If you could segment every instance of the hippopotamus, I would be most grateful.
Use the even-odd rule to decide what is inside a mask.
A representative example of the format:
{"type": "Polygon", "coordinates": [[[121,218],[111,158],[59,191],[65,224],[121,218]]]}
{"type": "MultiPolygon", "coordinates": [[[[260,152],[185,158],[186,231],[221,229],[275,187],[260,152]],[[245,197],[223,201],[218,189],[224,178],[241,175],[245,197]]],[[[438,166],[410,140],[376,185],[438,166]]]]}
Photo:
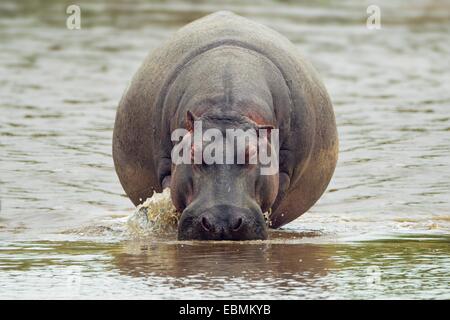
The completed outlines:
{"type": "Polygon", "coordinates": [[[183,27],[147,57],[131,81],[118,106],[113,135],[113,155],[116,172],[128,197],[136,205],[166,188],[170,188],[172,202],[180,215],[178,225],[178,240],[255,240],[268,238],[268,228],[279,228],[300,216],[312,206],[326,190],[335,168],[338,155],[338,137],[333,109],[329,96],[316,71],[298,52],[296,47],[285,37],[270,28],[230,12],[221,11],[205,16],[183,27]],[[202,121],[204,128],[216,128],[222,132],[231,129],[265,128],[278,131],[278,144],[277,148],[278,168],[274,174],[261,175],[261,165],[177,163],[172,160],[172,150],[178,142],[173,140],[172,133],[177,129],[185,129],[188,135],[193,133],[194,123],[202,121]],[[269,215],[269,224],[264,215],[269,215]]]}

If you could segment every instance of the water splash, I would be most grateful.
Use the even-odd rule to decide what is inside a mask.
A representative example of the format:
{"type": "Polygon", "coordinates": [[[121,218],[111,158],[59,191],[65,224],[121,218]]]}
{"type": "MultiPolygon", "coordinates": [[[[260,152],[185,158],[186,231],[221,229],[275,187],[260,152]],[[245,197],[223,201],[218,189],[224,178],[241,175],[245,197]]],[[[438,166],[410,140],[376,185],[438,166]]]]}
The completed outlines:
{"type": "Polygon", "coordinates": [[[132,235],[139,236],[172,233],[177,230],[179,215],[176,210],[171,201],[170,192],[167,188],[159,197],[148,198],[136,208],[135,212],[128,218],[127,224],[132,235]]]}

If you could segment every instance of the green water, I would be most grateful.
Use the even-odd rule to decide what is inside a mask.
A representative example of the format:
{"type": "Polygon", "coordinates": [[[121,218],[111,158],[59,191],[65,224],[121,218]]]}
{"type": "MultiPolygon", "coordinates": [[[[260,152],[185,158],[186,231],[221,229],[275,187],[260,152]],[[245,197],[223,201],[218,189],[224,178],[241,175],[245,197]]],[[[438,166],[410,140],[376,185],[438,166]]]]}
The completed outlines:
{"type": "Polygon", "coordinates": [[[449,236],[425,237],[418,235],[412,235],[406,238],[343,244],[287,243],[256,242],[250,244],[234,243],[180,243],[173,241],[126,241],[117,243],[76,241],[44,241],[4,243],[0,250],[2,298],[33,298],[38,294],[43,298],[165,298],[243,298],[284,299],[293,298],[316,299],[352,299],[433,298],[450,299],[448,269],[450,261],[448,244],[449,236]]]}
{"type": "Polygon", "coordinates": [[[367,3],[355,0],[310,2],[268,0],[244,3],[239,1],[139,1],[125,2],[100,0],[80,2],[82,30],[67,30],[66,25],[66,1],[13,1],[0,1],[0,298],[292,298],[413,298],[450,299],[450,265],[450,165],[450,99],[448,58],[450,54],[450,3],[446,1],[379,1],[382,29],[369,31],[365,26],[367,3]],[[141,238],[126,228],[126,218],[134,212],[115,175],[111,154],[111,138],[117,104],[129,81],[146,55],[173,32],[192,20],[219,9],[227,9],[263,23],[287,36],[321,74],[334,105],[340,138],[340,157],[334,177],[326,193],[310,211],[278,232],[272,232],[268,241],[243,243],[207,243],[177,242],[174,234],[141,238]]]}

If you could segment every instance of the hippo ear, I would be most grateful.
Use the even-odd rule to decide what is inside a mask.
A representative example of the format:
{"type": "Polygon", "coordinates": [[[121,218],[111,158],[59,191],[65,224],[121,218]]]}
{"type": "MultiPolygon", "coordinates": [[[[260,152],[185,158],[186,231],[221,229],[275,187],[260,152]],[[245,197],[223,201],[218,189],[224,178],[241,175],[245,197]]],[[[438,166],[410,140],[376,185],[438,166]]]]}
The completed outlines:
{"type": "Polygon", "coordinates": [[[272,125],[268,124],[264,124],[260,125],[257,125],[258,129],[265,129],[269,131],[270,133],[270,130],[276,128],[272,125]]]}
{"type": "Polygon", "coordinates": [[[270,141],[271,134],[271,130],[275,128],[273,125],[268,124],[265,124],[261,125],[257,125],[258,133],[258,138],[259,136],[259,130],[267,130],[267,136],[266,136],[269,141],[270,141]]]}
{"type": "Polygon", "coordinates": [[[269,142],[273,142],[271,140],[272,134],[271,136],[272,129],[276,129],[275,128],[273,125],[269,124],[258,124],[257,127],[258,127],[258,131],[257,133],[259,139],[260,131],[261,130],[268,130],[266,131],[267,133],[266,138],[269,142]]]}
{"type": "Polygon", "coordinates": [[[198,117],[193,114],[190,110],[188,110],[186,116],[186,128],[187,130],[192,132],[194,128],[194,122],[197,121],[198,117]]]}

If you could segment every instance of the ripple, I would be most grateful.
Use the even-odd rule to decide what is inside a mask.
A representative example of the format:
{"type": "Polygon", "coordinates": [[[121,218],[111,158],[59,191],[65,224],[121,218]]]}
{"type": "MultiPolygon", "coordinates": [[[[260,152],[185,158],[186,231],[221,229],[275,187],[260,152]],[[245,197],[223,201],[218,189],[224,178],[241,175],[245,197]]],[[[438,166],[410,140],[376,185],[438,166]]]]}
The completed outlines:
{"type": "Polygon", "coordinates": [[[448,55],[450,48],[447,3],[416,0],[412,6],[386,1],[379,2],[383,12],[382,29],[377,31],[365,29],[366,5],[357,1],[306,4],[268,0],[257,6],[232,0],[219,3],[180,1],[170,3],[161,1],[122,3],[97,0],[83,4],[83,30],[71,33],[61,26],[61,12],[65,12],[65,3],[51,2],[41,7],[28,0],[19,6],[8,0],[1,3],[0,59],[5,62],[0,66],[1,186],[0,239],[7,239],[0,245],[1,297],[35,297],[37,291],[49,297],[63,297],[70,292],[65,285],[67,276],[78,275],[86,282],[86,297],[114,295],[136,297],[220,297],[295,298],[450,298],[447,284],[449,259],[448,244],[450,204],[448,198],[450,176],[449,157],[450,141],[446,133],[450,131],[448,80],[448,55]],[[134,238],[126,231],[124,219],[134,207],[125,195],[115,174],[111,153],[111,140],[116,107],[127,84],[147,54],[178,28],[194,19],[224,7],[262,22],[288,36],[319,71],[334,104],[340,140],[340,159],[328,191],[311,210],[282,230],[272,231],[268,241],[244,243],[217,243],[177,242],[175,233],[167,237],[134,238]],[[368,288],[365,278],[368,266],[378,266],[383,274],[382,288],[368,288]],[[55,240],[39,242],[35,238],[55,240]]]}

